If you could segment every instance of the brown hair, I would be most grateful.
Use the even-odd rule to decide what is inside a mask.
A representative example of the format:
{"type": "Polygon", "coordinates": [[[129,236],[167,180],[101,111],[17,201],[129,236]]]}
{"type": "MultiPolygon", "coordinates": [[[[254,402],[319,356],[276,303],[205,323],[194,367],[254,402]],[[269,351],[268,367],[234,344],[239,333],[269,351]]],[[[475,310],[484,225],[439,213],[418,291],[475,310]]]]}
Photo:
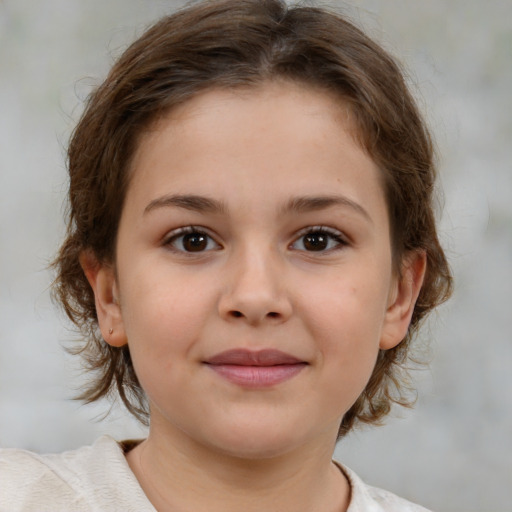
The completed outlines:
{"type": "Polygon", "coordinates": [[[343,418],[339,434],[344,435],[356,422],[375,423],[388,413],[393,402],[406,405],[404,370],[409,358],[410,342],[424,316],[450,295],[452,283],[448,265],[437,237],[432,203],[435,172],[431,139],[397,64],[385,51],[341,15],[311,6],[289,7],[281,0],[213,0],[199,3],[160,20],[128,48],[115,64],[104,82],[90,95],[85,111],[72,136],[68,150],[70,180],[67,236],[54,263],[57,273],[53,292],[69,317],[83,334],[84,342],[75,352],[83,354],[88,369],[95,371],[95,377],[80,398],[92,402],[116,390],[130,412],[147,422],[147,404],[131,362],[128,346],[116,348],[107,344],[99,333],[93,292],[86,279],[79,262],[79,255],[86,250],[92,251],[101,263],[113,263],[115,259],[116,234],[130,176],[128,170],[138,139],[145,128],[161,114],[208,88],[251,86],[277,78],[323,88],[348,103],[356,121],[357,140],[381,168],[389,211],[394,261],[399,265],[406,251],[423,250],[427,256],[427,272],[406,338],[395,349],[380,351],[374,371],[363,393],[343,418]]]}

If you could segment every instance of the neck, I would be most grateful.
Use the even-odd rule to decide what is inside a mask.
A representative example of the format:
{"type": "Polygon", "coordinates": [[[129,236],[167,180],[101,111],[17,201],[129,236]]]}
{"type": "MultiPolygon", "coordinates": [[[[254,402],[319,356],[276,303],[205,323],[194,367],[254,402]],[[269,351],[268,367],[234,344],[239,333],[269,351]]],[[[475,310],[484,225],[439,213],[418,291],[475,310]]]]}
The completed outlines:
{"type": "Polygon", "coordinates": [[[172,437],[160,435],[151,430],[149,437],[127,455],[128,463],[149,499],[159,512],[173,511],[206,510],[210,512],[227,512],[243,510],[249,512],[293,510],[297,512],[309,512],[320,510],[327,512],[345,512],[348,506],[350,490],[346,479],[338,468],[331,462],[333,442],[326,443],[325,449],[304,446],[285,454],[266,458],[238,458],[195,444],[180,431],[172,437]]]}

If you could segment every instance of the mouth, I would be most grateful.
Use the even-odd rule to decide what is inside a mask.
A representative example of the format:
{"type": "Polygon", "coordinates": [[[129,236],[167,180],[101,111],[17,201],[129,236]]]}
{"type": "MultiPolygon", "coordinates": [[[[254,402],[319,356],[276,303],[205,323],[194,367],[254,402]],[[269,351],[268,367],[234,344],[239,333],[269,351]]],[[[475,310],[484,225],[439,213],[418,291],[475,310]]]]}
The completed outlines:
{"type": "Polygon", "coordinates": [[[268,349],[257,351],[252,351],[245,349],[234,349],[217,354],[203,363],[225,380],[240,386],[250,388],[261,388],[274,386],[290,379],[297,375],[309,364],[293,356],[277,350],[268,349]]]}

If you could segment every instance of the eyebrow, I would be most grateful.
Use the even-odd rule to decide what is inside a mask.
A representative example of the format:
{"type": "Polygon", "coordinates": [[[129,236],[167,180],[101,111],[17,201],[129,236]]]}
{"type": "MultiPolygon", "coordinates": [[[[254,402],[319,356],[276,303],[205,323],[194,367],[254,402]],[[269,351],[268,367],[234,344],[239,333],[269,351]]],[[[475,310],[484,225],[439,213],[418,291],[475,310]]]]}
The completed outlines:
{"type": "Polygon", "coordinates": [[[368,212],[358,203],[344,196],[334,195],[327,195],[325,196],[307,196],[292,198],[283,209],[283,213],[293,212],[298,213],[304,213],[314,211],[323,210],[332,207],[341,206],[350,208],[370,222],[373,222],[368,212]]]}
{"type": "MultiPolygon", "coordinates": [[[[325,196],[304,196],[291,198],[281,211],[282,214],[291,213],[304,213],[322,210],[337,206],[347,207],[359,214],[369,221],[373,222],[367,211],[358,203],[344,196],[334,195],[327,195],[325,196]]],[[[224,203],[215,199],[193,194],[174,194],[160,197],[153,200],[148,204],[144,210],[144,215],[159,208],[172,207],[176,207],[201,213],[220,214],[225,213],[227,209],[224,203]]]]}
{"type": "Polygon", "coordinates": [[[176,207],[202,213],[224,213],[226,210],[224,203],[214,199],[203,196],[188,194],[182,195],[177,194],[173,195],[167,195],[154,199],[148,204],[144,210],[144,214],[148,213],[156,209],[166,207],[176,207]]]}

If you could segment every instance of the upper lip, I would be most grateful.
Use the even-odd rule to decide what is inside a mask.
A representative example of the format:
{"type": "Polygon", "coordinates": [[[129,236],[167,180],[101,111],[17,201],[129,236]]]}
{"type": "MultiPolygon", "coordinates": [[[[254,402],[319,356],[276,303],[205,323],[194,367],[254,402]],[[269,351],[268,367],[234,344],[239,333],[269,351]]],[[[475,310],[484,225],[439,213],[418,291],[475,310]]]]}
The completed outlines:
{"type": "Polygon", "coordinates": [[[231,349],[215,355],[205,361],[206,364],[215,365],[228,365],[251,366],[269,366],[282,365],[305,364],[305,361],[299,359],[291,355],[275,349],[266,349],[255,351],[244,349],[231,349]]]}

